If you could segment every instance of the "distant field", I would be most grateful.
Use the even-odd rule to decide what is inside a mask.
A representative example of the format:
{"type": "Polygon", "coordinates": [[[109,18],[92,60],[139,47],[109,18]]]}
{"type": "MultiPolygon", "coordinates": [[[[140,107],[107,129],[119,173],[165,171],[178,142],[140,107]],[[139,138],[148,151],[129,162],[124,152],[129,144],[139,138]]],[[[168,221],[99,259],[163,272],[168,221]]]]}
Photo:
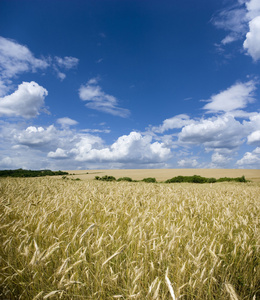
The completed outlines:
{"type": "Polygon", "coordinates": [[[126,176],[130,177],[134,180],[141,180],[148,177],[155,177],[159,181],[164,181],[171,178],[179,175],[186,176],[199,175],[205,177],[213,177],[217,179],[223,177],[240,177],[244,175],[246,179],[256,182],[260,182],[260,170],[252,169],[124,169],[116,170],[80,170],[66,171],[70,173],[76,173],[77,177],[83,180],[88,179],[93,179],[97,176],[111,175],[117,178],[126,176]]]}

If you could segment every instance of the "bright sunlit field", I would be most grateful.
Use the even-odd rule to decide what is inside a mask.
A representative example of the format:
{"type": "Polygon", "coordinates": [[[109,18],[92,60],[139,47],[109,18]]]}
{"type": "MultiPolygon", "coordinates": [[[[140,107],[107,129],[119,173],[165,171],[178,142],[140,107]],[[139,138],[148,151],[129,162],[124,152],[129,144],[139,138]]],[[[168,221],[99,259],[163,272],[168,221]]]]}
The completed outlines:
{"type": "Polygon", "coordinates": [[[256,299],[260,299],[260,183],[254,183],[175,184],[132,182],[106,182],[91,180],[80,181],[58,178],[5,178],[0,180],[0,196],[1,202],[0,221],[0,299],[256,299]]]}

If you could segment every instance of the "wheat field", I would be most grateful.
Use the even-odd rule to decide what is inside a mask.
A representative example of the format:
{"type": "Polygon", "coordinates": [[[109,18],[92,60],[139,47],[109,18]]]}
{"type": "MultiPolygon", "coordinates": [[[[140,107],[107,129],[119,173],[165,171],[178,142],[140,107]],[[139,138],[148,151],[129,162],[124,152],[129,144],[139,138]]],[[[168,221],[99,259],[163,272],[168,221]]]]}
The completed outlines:
{"type": "Polygon", "coordinates": [[[189,176],[198,175],[209,178],[214,177],[217,179],[221,177],[238,177],[245,176],[249,180],[255,182],[260,182],[260,170],[256,169],[117,169],[110,170],[82,170],[66,171],[71,174],[75,174],[79,178],[83,180],[89,179],[93,179],[97,176],[110,175],[116,177],[116,178],[128,176],[135,180],[141,180],[147,177],[152,177],[156,178],[158,182],[164,181],[173,177],[181,175],[184,176],[189,176]]]}
{"type": "Polygon", "coordinates": [[[0,222],[1,232],[0,239],[0,299],[232,299],[260,299],[260,184],[255,182],[241,183],[190,184],[186,183],[175,184],[132,182],[106,182],[91,180],[77,181],[59,178],[5,178],[0,180],[0,197],[1,201],[0,222]]]}

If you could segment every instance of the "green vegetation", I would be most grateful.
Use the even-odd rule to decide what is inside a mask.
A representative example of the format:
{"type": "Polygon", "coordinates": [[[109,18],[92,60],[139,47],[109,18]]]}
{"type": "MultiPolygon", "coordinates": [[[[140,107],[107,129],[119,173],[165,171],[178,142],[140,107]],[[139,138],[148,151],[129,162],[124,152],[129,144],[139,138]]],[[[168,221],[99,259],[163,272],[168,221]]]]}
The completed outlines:
{"type": "MultiPolygon", "coordinates": [[[[82,181],[81,180],[80,178],[75,178],[67,177],[66,175],[61,177],[63,178],[61,179],[66,180],[78,181],[82,181]]],[[[69,175],[74,175],[72,174],[71,174],[69,175]]]]}
{"type": "Polygon", "coordinates": [[[68,173],[66,172],[60,171],[42,170],[28,170],[20,169],[16,169],[14,170],[0,170],[0,177],[38,177],[47,176],[64,175],[68,175],[68,173]]]}
{"type": "MultiPolygon", "coordinates": [[[[179,183],[183,182],[194,183],[207,183],[209,179],[205,177],[203,177],[196,175],[192,175],[194,176],[180,176],[174,177],[165,181],[165,183],[179,183]]],[[[213,180],[214,179],[211,179],[211,183],[213,180]]],[[[213,181],[216,182],[216,179],[213,181]]]]}
{"type": "Polygon", "coordinates": [[[192,176],[180,176],[174,177],[165,181],[165,183],[179,183],[183,182],[192,183],[208,183],[223,182],[227,181],[228,182],[234,181],[235,182],[247,182],[247,181],[244,176],[235,178],[230,178],[226,177],[217,179],[215,178],[210,178],[202,177],[198,175],[194,175],[192,176]]]}
{"type": "Polygon", "coordinates": [[[226,181],[228,182],[232,181],[239,182],[247,182],[247,179],[246,181],[245,176],[240,176],[242,177],[232,178],[226,177],[220,178],[216,181],[218,182],[222,182],[226,181]]]}
{"type": "Polygon", "coordinates": [[[149,178],[144,178],[142,181],[149,183],[156,183],[156,179],[151,177],[147,177],[149,178]]]}
{"type": "MultiPolygon", "coordinates": [[[[185,183],[183,182],[190,183],[206,183],[227,182],[232,182],[230,181],[237,182],[247,182],[247,181],[244,176],[240,177],[234,178],[225,177],[217,179],[215,178],[208,178],[197,175],[192,175],[194,176],[177,176],[172,178],[165,181],[165,183],[185,183]]],[[[106,175],[102,177],[96,176],[95,177],[96,180],[107,181],[116,181],[116,179],[114,176],[110,176],[106,175]]],[[[128,177],[121,177],[117,179],[117,181],[118,181],[139,182],[136,180],[132,180],[132,178],[128,177]]],[[[156,178],[150,177],[141,180],[141,181],[149,183],[157,183],[156,178]]]]}
{"type": "MultiPolygon", "coordinates": [[[[106,181],[120,181],[118,182],[123,181],[133,182],[137,182],[139,181],[133,180],[131,179],[133,178],[127,177],[121,177],[116,180],[117,179],[113,176],[110,176],[106,175],[102,177],[96,176],[95,175],[95,180],[106,181]]],[[[155,183],[157,182],[155,178],[148,177],[150,178],[145,178],[141,181],[145,182],[150,183],[155,183]]]]}
{"type": "Polygon", "coordinates": [[[132,178],[128,177],[121,177],[116,180],[118,181],[125,181],[132,182],[133,181],[132,178]]]}
{"type": "Polygon", "coordinates": [[[106,175],[102,177],[96,176],[95,177],[96,180],[105,181],[114,181],[117,179],[113,176],[110,176],[106,175]]]}

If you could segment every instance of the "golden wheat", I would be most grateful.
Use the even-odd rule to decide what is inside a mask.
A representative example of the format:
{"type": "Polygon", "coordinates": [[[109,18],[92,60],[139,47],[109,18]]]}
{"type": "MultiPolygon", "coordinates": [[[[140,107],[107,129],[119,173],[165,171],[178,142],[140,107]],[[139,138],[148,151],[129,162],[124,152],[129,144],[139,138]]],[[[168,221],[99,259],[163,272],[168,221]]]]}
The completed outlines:
{"type": "Polygon", "coordinates": [[[258,299],[260,295],[260,230],[259,226],[260,208],[260,185],[256,183],[174,184],[155,184],[123,182],[77,181],[47,178],[8,178],[0,180],[1,219],[0,254],[0,299],[153,299],[258,299]]]}

